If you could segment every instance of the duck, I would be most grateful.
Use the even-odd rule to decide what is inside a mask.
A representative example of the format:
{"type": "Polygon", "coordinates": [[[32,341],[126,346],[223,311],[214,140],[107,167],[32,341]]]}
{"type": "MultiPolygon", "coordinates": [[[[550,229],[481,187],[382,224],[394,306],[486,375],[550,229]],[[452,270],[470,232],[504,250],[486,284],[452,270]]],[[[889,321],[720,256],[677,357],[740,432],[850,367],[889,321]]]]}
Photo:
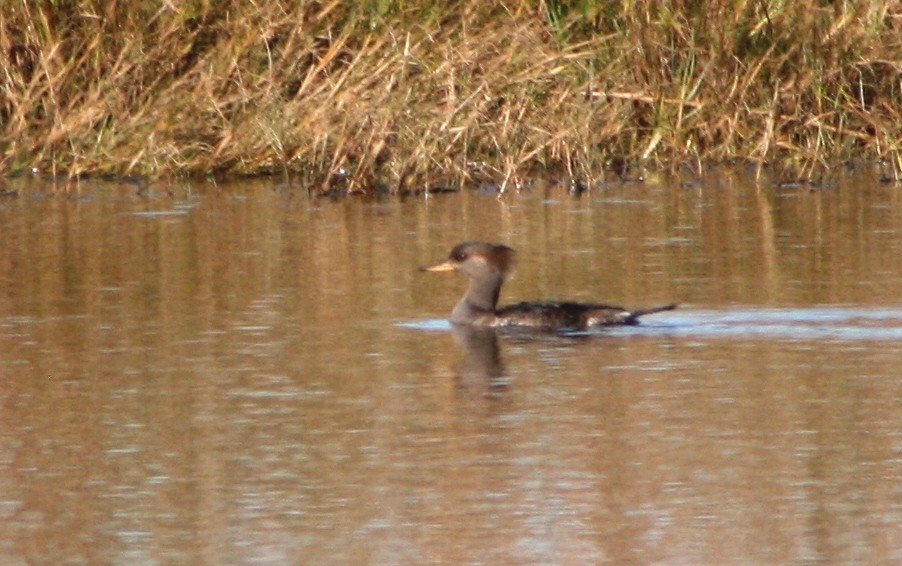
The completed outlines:
{"type": "Polygon", "coordinates": [[[464,295],[452,310],[450,320],[451,324],[479,327],[580,331],[601,327],[636,325],[643,316],[675,309],[678,305],[670,304],[638,309],[627,309],[622,307],[596,303],[544,301],[538,302],[522,302],[500,307],[498,303],[502,286],[514,268],[517,254],[513,248],[502,244],[477,241],[467,241],[454,246],[447,258],[436,263],[419,268],[425,272],[459,272],[468,278],[469,285],[464,295]]]}

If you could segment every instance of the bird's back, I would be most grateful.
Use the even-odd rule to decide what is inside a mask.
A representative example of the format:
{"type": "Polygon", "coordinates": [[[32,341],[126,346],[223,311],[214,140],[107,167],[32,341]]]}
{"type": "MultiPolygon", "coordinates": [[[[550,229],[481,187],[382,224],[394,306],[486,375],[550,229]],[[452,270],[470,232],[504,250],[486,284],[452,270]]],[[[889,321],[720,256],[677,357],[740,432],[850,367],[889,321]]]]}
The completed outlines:
{"type": "Polygon", "coordinates": [[[615,306],[601,304],[568,302],[522,302],[502,307],[496,311],[496,327],[520,327],[545,329],[582,330],[589,328],[605,326],[632,325],[637,324],[641,316],[677,308],[672,304],[644,309],[630,310],[615,306]]]}

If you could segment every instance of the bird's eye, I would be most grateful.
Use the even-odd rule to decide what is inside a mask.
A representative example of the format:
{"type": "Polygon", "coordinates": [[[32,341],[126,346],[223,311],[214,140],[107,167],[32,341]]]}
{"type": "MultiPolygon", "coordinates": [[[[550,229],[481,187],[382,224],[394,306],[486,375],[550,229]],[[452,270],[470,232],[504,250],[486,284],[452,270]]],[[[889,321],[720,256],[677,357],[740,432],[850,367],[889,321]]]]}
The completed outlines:
{"type": "Polygon", "coordinates": [[[466,260],[468,256],[466,252],[457,252],[452,255],[452,259],[457,262],[462,262],[466,260]]]}

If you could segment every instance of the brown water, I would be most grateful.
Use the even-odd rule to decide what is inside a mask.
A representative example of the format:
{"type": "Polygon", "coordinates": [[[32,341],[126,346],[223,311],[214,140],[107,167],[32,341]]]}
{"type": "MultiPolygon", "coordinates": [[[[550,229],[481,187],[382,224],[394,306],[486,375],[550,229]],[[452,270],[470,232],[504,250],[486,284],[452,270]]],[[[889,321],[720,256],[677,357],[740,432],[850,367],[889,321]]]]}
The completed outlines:
{"type": "Polygon", "coordinates": [[[578,198],[538,189],[523,195],[460,194],[401,200],[310,200],[263,183],[178,188],[143,198],[128,186],[91,186],[66,197],[35,183],[0,203],[0,563],[586,564],[900,563],[902,550],[902,191],[850,175],[817,192],[757,187],[741,176],[718,175],[686,186],[675,181],[607,186],[578,198]],[[637,306],[679,301],[682,310],[648,317],[644,326],[582,336],[535,336],[452,333],[444,318],[464,288],[460,277],[416,271],[464,238],[503,241],[521,250],[519,274],[506,286],[503,301],[543,298],[595,299],[637,306]]]}

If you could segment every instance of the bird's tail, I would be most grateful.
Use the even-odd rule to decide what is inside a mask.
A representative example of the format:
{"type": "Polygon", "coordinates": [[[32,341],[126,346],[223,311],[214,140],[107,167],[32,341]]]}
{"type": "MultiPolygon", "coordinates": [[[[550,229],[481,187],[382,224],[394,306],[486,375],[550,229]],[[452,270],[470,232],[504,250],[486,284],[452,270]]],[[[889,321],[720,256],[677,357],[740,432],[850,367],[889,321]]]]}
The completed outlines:
{"type": "Polygon", "coordinates": [[[642,309],[630,310],[627,319],[630,323],[634,323],[638,322],[638,319],[643,316],[660,312],[673,310],[677,308],[678,304],[669,304],[642,309]]]}

